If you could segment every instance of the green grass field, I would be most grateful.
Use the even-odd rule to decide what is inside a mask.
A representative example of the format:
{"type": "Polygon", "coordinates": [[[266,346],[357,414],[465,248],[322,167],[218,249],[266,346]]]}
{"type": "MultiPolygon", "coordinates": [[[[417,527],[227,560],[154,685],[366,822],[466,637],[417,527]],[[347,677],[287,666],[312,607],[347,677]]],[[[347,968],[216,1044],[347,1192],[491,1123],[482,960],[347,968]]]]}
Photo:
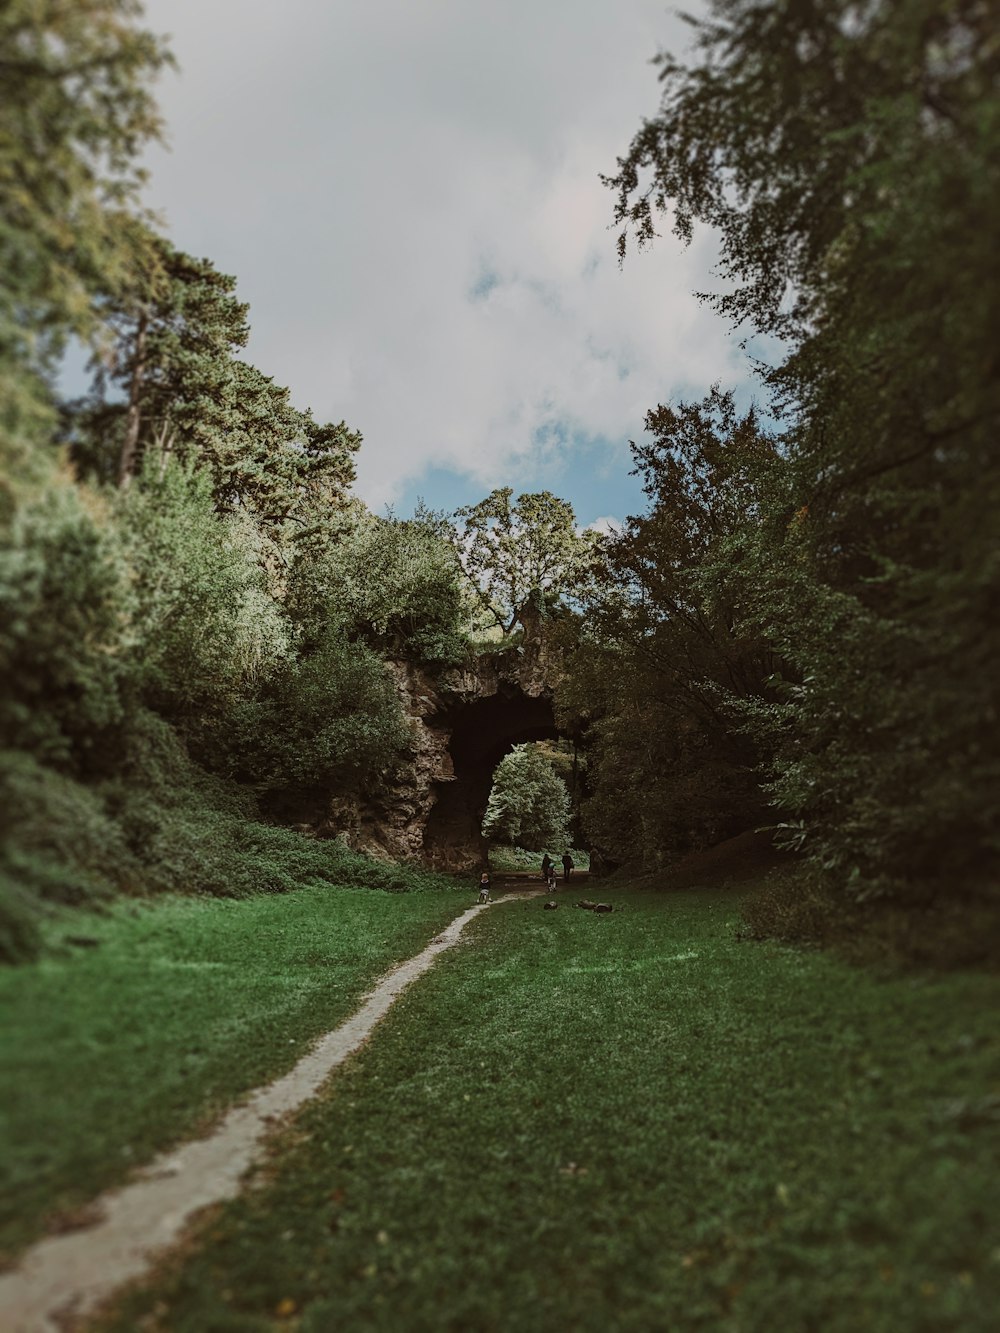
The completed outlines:
{"type": "Polygon", "coordinates": [[[998,980],[983,974],[895,975],[859,970],[827,954],[736,940],[740,895],[717,889],[660,894],[603,890],[617,909],[603,918],[570,907],[544,912],[538,899],[500,904],[472,923],[469,942],[446,955],[401,1001],[372,1040],[298,1118],[244,1197],[215,1211],[153,1282],[121,1299],[96,1327],[194,1333],[280,1329],[325,1333],[331,1330],[659,1330],[976,1333],[995,1328],[1000,1301],[998,980]]]}
{"type": "Polygon", "coordinates": [[[394,894],[321,886],[241,901],[172,897],[143,904],[120,902],[105,915],[67,911],[50,929],[50,954],[38,963],[0,970],[0,1154],[0,1250],[11,1254],[49,1225],[71,1225],[75,1210],[165,1146],[196,1131],[243,1092],[289,1069],[313,1039],[352,1012],[365,989],[394,963],[418,952],[473,896],[450,890],[394,894]],[[67,944],[66,937],[90,939],[89,947],[67,944]]]}

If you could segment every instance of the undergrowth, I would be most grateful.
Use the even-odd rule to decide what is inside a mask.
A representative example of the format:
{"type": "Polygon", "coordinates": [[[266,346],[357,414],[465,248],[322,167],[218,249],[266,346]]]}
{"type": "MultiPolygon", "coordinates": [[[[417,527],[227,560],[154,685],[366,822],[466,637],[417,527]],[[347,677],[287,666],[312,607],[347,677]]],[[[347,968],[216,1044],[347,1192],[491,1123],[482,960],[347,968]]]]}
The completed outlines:
{"type": "Polygon", "coordinates": [[[152,713],[140,713],[123,739],[124,752],[114,777],[88,782],[46,766],[22,751],[0,751],[0,962],[16,963],[38,956],[42,943],[41,922],[54,905],[93,905],[119,894],[134,896],[172,892],[244,899],[256,893],[284,893],[310,883],[344,884],[396,893],[447,886],[452,881],[420,868],[377,862],[335,841],[313,839],[261,820],[253,791],[203,771],[191,759],[174,731],[152,713]]]}
{"type": "Polygon", "coordinates": [[[969,967],[996,968],[1000,962],[1000,906],[994,898],[952,901],[945,898],[905,906],[892,900],[858,899],[845,890],[845,886],[807,865],[793,864],[773,873],[746,897],[742,909],[745,937],[754,940],[775,940],[830,949],[858,963],[878,963],[894,968],[928,967],[950,969],[969,967]]]}
{"type": "MultiPolygon", "coordinates": [[[[490,845],[488,856],[490,868],[496,871],[536,871],[540,873],[541,860],[546,853],[556,862],[557,872],[561,874],[561,858],[565,848],[550,848],[535,852],[516,846],[490,845]]],[[[574,869],[586,871],[589,867],[589,852],[580,849],[570,848],[569,853],[574,862],[574,869]]]]}

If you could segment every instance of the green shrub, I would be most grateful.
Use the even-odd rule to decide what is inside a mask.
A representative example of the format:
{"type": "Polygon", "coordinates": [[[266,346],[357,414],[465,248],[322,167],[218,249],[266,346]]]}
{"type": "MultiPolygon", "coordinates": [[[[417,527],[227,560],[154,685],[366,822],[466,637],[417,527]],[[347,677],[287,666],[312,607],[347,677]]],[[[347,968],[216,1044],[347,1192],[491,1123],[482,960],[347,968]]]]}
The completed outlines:
{"type": "Polygon", "coordinates": [[[341,516],[332,539],[318,553],[306,552],[294,566],[290,578],[289,601],[307,639],[318,639],[332,615],[351,637],[358,637],[389,656],[406,656],[437,665],[458,666],[465,660],[467,649],[465,597],[459,583],[460,571],[454,548],[445,537],[446,527],[440,517],[421,509],[412,519],[379,518],[359,508],[341,516]]]}
{"type": "Polygon", "coordinates": [[[163,468],[149,466],[141,479],[118,499],[117,510],[135,590],[134,629],[137,679],[146,702],[196,736],[213,721],[223,729],[229,714],[258,681],[291,653],[290,633],[263,568],[262,538],[246,516],[220,516],[216,511],[210,474],[174,462],[163,468]]]}
{"type": "Polygon", "coordinates": [[[118,538],[97,497],[71,486],[63,477],[44,496],[21,506],[0,535],[0,678],[5,682],[0,701],[0,745],[28,750],[41,761],[73,771],[100,771],[113,748],[131,672],[131,589],[118,538]]]}
{"type": "Polygon", "coordinates": [[[860,901],[846,892],[837,877],[807,861],[769,873],[763,883],[749,894],[742,904],[743,938],[815,945],[833,949],[857,962],[884,963],[894,967],[964,968],[969,966],[995,968],[1000,957],[1000,911],[991,899],[940,901],[916,906],[889,899],[860,901]]]}
{"type": "Polygon", "coordinates": [[[830,882],[818,876],[812,868],[797,865],[782,872],[775,871],[769,874],[761,887],[755,890],[743,903],[742,916],[745,927],[744,937],[755,940],[776,939],[792,942],[821,942],[828,939],[838,926],[842,925],[849,914],[849,906],[834,890],[830,882]]]}
{"type": "Polygon", "coordinates": [[[37,900],[9,870],[5,864],[0,863],[0,963],[13,964],[30,961],[39,955],[42,944],[42,936],[39,927],[39,905],[37,900]]]}
{"type": "Polygon", "coordinates": [[[102,794],[131,855],[141,864],[146,888],[240,898],[259,892],[287,892],[306,882],[354,883],[395,890],[414,886],[412,872],[386,868],[348,851],[338,843],[313,840],[296,831],[263,823],[252,792],[235,782],[206,772],[192,760],[175,731],[154,714],[141,710],[133,717],[123,758],[122,778],[103,784],[102,794]]]}
{"type": "MultiPolygon", "coordinates": [[[[496,871],[524,872],[540,872],[541,858],[546,851],[556,862],[558,867],[563,853],[566,849],[563,845],[553,846],[536,851],[529,851],[519,846],[501,845],[490,845],[488,857],[490,868],[496,871]]],[[[574,863],[574,870],[585,871],[589,869],[590,855],[588,851],[570,847],[569,853],[574,863]]]]}
{"type": "Polygon", "coordinates": [[[39,898],[68,904],[81,903],[113,890],[136,888],[142,878],[141,865],[130,849],[119,825],[109,815],[97,790],[53,769],[45,767],[28,755],[12,751],[0,752],[0,824],[6,865],[18,856],[17,875],[39,898]]]}
{"type": "Polygon", "coordinates": [[[349,640],[336,625],[330,625],[312,652],[297,661],[286,661],[256,693],[234,708],[226,733],[213,739],[214,754],[219,755],[228,747],[228,771],[260,790],[321,787],[327,790],[357,790],[375,780],[400,757],[410,738],[394,683],[383,660],[363,642],[349,640]]]}
{"type": "Polygon", "coordinates": [[[207,773],[194,763],[176,732],[162,719],[144,709],[134,709],[124,730],[119,776],[92,785],[45,766],[21,751],[0,751],[0,832],[4,846],[0,864],[0,961],[19,962],[36,955],[40,942],[38,924],[47,903],[71,906],[88,903],[115,892],[142,894],[173,892],[243,899],[258,893],[284,893],[313,882],[360,887],[396,893],[452,885],[451,879],[412,867],[378,863],[335,842],[312,839],[296,831],[262,822],[252,793],[235,782],[207,773]]]}

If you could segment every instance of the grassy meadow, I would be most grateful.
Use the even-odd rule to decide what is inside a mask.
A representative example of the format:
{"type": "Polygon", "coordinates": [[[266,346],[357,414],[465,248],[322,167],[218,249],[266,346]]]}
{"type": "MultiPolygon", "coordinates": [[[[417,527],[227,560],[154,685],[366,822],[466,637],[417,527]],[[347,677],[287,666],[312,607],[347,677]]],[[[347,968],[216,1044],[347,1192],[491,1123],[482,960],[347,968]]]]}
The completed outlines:
{"type": "Polygon", "coordinates": [[[245,900],[172,897],[141,903],[122,899],[102,913],[65,912],[47,926],[47,952],[39,962],[0,970],[0,1082],[5,1090],[0,1121],[0,1251],[10,1255],[45,1229],[84,1222],[88,1200],[164,1147],[203,1128],[238,1096],[290,1068],[313,1040],[355,1010],[361,995],[389,966],[415,953],[472,898],[452,890],[394,893],[316,885],[281,895],[261,895],[245,900]]]}
{"type": "Polygon", "coordinates": [[[981,974],[894,973],[857,968],[827,953],[738,939],[742,891],[699,889],[661,893],[604,888],[615,912],[604,916],[517,898],[498,905],[472,923],[468,937],[402,998],[373,1039],[295,1120],[243,1197],[214,1211],[150,1282],[125,1294],[93,1327],[177,1333],[358,1330],[668,1330],[976,1333],[994,1328],[1000,1292],[997,978],[981,974]]]}

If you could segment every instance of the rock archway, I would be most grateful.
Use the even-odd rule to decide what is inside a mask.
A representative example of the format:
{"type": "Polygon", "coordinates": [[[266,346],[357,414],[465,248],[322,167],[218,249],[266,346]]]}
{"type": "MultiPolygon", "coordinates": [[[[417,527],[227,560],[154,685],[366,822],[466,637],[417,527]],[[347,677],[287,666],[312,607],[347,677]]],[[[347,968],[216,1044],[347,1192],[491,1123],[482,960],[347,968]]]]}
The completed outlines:
{"type": "Polygon", "coordinates": [[[453,774],[433,784],[434,801],[424,826],[423,851],[426,861],[439,868],[459,868],[485,860],[485,850],[480,830],[491,788],[493,774],[502,757],[518,742],[558,738],[550,695],[528,695],[517,687],[506,687],[492,695],[472,701],[457,710],[451,720],[449,747],[453,774]]]}
{"type": "Polygon", "coordinates": [[[402,860],[419,860],[440,869],[461,870],[482,863],[484,853],[481,826],[496,765],[516,743],[559,737],[554,715],[552,687],[560,665],[538,632],[523,645],[481,657],[464,670],[450,670],[434,677],[409,662],[396,662],[393,667],[401,702],[409,719],[412,738],[410,758],[387,789],[367,802],[333,800],[316,829],[319,836],[345,838],[351,846],[373,855],[402,860]]]}

